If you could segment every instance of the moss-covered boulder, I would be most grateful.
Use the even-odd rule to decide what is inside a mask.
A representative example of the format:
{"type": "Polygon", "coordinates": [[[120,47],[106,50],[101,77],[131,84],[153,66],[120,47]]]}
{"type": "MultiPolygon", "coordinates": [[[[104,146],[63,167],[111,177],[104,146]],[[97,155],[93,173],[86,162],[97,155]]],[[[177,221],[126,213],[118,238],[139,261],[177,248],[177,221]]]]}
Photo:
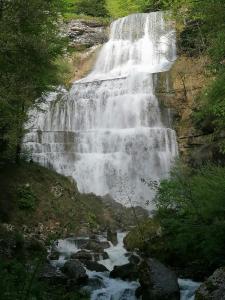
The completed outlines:
{"type": "Polygon", "coordinates": [[[213,275],[208,278],[199,288],[196,293],[196,300],[214,300],[225,299],[225,267],[224,267],[217,269],[213,274],[213,275]]]}

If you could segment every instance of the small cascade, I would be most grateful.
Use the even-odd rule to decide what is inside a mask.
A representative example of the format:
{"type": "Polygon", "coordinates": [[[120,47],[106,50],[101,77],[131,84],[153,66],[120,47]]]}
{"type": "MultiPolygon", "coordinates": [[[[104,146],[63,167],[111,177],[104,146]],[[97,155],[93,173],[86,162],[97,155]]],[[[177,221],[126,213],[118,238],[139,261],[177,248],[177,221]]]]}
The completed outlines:
{"type": "Polygon", "coordinates": [[[151,202],[155,194],[144,182],[157,181],[167,176],[170,170],[171,164],[178,153],[175,130],[170,129],[168,109],[164,114],[155,93],[155,89],[157,82],[157,73],[169,70],[176,58],[175,33],[171,24],[166,21],[162,12],[146,14],[135,14],[118,20],[112,23],[109,42],[104,45],[100,53],[93,71],[85,78],[74,83],[69,92],[62,91],[50,95],[44,107],[45,111],[35,114],[31,132],[26,135],[24,142],[25,148],[31,151],[33,160],[45,166],[53,168],[58,172],[74,178],[81,193],[93,193],[100,196],[108,194],[117,201],[127,206],[134,205],[146,207],[146,203],[150,203],[149,210],[155,208],[151,202]]]}
{"type": "MultiPolygon", "coordinates": [[[[110,273],[114,268],[116,266],[121,266],[127,264],[129,261],[128,257],[132,253],[128,253],[124,246],[123,241],[127,233],[122,232],[117,232],[117,239],[118,243],[114,246],[111,242],[109,248],[103,250],[108,254],[108,258],[104,259],[100,258],[96,261],[107,268],[108,271],[102,272],[91,271],[86,267],[86,271],[89,278],[87,285],[80,287],[82,291],[89,294],[91,300],[137,300],[135,293],[137,289],[140,285],[138,281],[126,281],[119,279],[110,278],[110,273]]],[[[56,241],[49,254],[51,258],[51,251],[59,253],[58,259],[54,260],[50,259],[51,265],[59,269],[68,261],[72,258],[74,254],[84,250],[88,253],[93,253],[89,250],[85,250],[85,246],[88,242],[90,238],[80,237],[70,238],[56,241]]],[[[180,300],[194,300],[196,291],[201,284],[188,279],[179,279],[178,281],[180,288],[180,300]]],[[[96,236],[96,240],[100,242],[107,242],[106,233],[103,235],[96,236]]],[[[92,259],[96,259],[96,254],[92,259]]]]}

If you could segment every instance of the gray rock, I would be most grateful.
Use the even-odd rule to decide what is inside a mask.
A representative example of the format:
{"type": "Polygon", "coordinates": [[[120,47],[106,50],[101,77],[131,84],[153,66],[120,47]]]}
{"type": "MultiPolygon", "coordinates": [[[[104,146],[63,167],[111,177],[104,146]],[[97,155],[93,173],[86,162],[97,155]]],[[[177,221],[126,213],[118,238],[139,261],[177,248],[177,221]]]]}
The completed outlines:
{"type": "Polygon", "coordinates": [[[169,269],[157,260],[153,259],[147,259],[140,264],[139,269],[139,281],[141,286],[138,290],[138,296],[141,295],[143,300],[180,300],[180,293],[179,289],[178,280],[174,272],[169,269]]]}
{"type": "Polygon", "coordinates": [[[51,260],[58,260],[60,256],[60,253],[54,250],[48,255],[48,259],[51,260]]]}
{"type": "Polygon", "coordinates": [[[72,279],[74,284],[79,284],[77,285],[85,284],[88,278],[86,271],[82,263],[78,260],[70,260],[65,263],[65,264],[61,269],[64,274],[71,279],[72,279]]]}
{"type": "Polygon", "coordinates": [[[111,230],[109,227],[107,230],[107,240],[110,241],[113,245],[117,245],[118,244],[117,233],[118,232],[111,230]]]}
{"type": "Polygon", "coordinates": [[[81,49],[82,47],[87,48],[97,45],[105,43],[108,39],[108,35],[105,28],[102,24],[96,23],[80,20],[72,20],[67,24],[66,29],[66,35],[69,37],[70,41],[70,45],[78,49],[81,49]]]}
{"type": "Polygon", "coordinates": [[[129,253],[128,258],[129,262],[132,264],[138,265],[141,261],[141,259],[137,254],[133,253],[129,253]]]}
{"type": "Polygon", "coordinates": [[[101,242],[97,240],[89,240],[87,244],[82,248],[88,249],[86,250],[90,250],[96,253],[103,253],[105,248],[106,249],[110,247],[110,246],[109,242],[105,241],[107,242],[101,242]]]}
{"type": "Polygon", "coordinates": [[[199,288],[196,293],[196,300],[225,300],[225,267],[216,270],[213,274],[213,275],[208,278],[199,288]]]}
{"type": "Polygon", "coordinates": [[[59,285],[65,285],[67,281],[67,276],[61,272],[61,271],[49,264],[45,264],[41,271],[39,275],[39,279],[45,281],[46,281],[50,284],[55,285],[61,284],[59,285]]]}
{"type": "Polygon", "coordinates": [[[91,253],[84,250],[82,250],[76,253],[71,255],[71,259],[86,260],[92,260],[93,255],[91,253]]]}
{"type": "Polygon", "coordinates": [[[101,272],[105,272],[109,270],[104,266],[96,262],[87,260],[85,261],[84,259],[82,262],[88,270],[92,271],[101,272]]]}
{"type": "Polygon", "coordinates": [[[113,270],[110,273],[110,277],[115,278],[119,278],[123,280],[127,280],[134,281],[138,279],[139,275],[138,270],[138,266],[137,266],[133,264],[129,263],[121,266],[115,266],[113,270]]]}

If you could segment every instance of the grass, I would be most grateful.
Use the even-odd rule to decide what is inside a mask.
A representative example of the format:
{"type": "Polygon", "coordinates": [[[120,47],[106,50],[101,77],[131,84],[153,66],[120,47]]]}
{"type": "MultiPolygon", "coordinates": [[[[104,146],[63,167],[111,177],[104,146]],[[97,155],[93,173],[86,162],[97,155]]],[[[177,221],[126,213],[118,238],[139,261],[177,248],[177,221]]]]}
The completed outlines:
{"type": "Polygon", "coordinates": [[[130,226],[135,225],[136,221],[132,213],[131,209],[127,209],[116,203],[110,200],[106,201],[92,194],[80,194],[73,180],[58,174],[51,170],[45,168],[33,163],[22,163],[19,165],[10,165],[6,166],[0,170],[0,222],[4,222],[12,224],[18,229],[26,226],[30,232],[41,231],[47,237],[52,235],[61,236],[72,234],[79,234],[80,231],[94,232],[104,230],[108,225],[114,228],[126,228],[130,226]],[[28,200],[32,198],[32,209],[29,209],[29,203],[26,202],[25,207],[21,206],[21,193],[18,193],[18,189],[23,191],[28,200]]]}

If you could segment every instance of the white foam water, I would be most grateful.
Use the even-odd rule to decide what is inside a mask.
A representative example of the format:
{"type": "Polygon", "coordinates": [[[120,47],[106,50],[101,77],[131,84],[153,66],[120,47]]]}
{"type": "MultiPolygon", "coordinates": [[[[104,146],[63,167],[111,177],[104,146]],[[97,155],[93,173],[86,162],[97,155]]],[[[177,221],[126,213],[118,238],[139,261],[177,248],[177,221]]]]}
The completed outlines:
{"type": "Polygon", "coordinates": [[[197,289],[198,289],[201,284],[202,283],[195,282],[189,279],[179,279],[178,281],[180,288],[181,295],[180,300],[195,300],[195,293],[197,289]]]}
{"type": "MultiPolygon", "coordinates": [[[[126,281],[119,279],[109,278],[109,272],[97,272],[86,269],[87,274],[89,278],[89,284],[82,289],[89,292],[91,300],[137,300],[135,292],[140,285],[138,281],[126,281]]],[[[117,232],[117,238],[118,242],[115,246],[111,244],[110,248],[104,250],[108,253],[108,258],[104,260],[99,260],[98,263],[102,264],[111,272],[115,266],[119,266],[127,264],[129,261],[127,255],[127,251],[124,247],[123,240],[127,233],[121,232],[117,232]]],[[[81,250],[79,241],[85,241],[86,238],[81,237],[79,238],[70,238],[63,240],[58,240],[54,245],[52,250],[56,251],[60,254],[58,260],[51,260],[52,265],[60,268],[70,259],[71,255],[76,253],[81,250]]],[[[178,281],[180,288],[181,295],[180,300],[195,300],[195,292],[200,285],[201,284],[188,279],[179,279],[178,281]]],[[[98,240],[101,241],[106,241],[105,237],[99,235],[98,240]]]]}
{"type": "Polygon", "coordinates": [[[31,132],[26,135],[24,142],[26,149],[31,151],[33,160],[45,166],[54,168],[58,172],[74,178],[81,193],[92,193],[102,196],[108,194],[117,201],[127,206],[134,205],[145,207],[150,202],[149,210],[153,209],[152,199],[155,193],[142,181],[157,181],[168,175],[172,163],[178,152],[175,132],[165,120],[170,118],[163,114],[155,93],[156,77],[154,73],[168,71],[176,57],[175,34],[174,30],[169,22],[165,20],[163,12],[157,12],[148,14],[135,14],[118,20],[112,23],[110,39],[102,48],[93,71],[85,78],[74,83],[70,91],[52,94],[48,97],[44,112],[40,112],[36,115],[31,132]]]}

